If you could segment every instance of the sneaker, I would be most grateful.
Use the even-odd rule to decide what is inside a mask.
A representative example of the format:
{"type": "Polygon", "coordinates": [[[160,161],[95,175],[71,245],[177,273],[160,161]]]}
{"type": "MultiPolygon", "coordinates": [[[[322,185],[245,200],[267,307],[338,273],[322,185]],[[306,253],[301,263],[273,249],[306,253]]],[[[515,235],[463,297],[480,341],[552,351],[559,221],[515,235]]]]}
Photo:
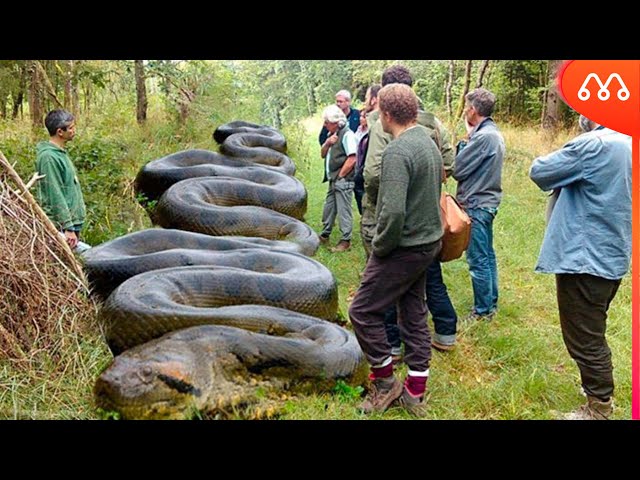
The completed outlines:
{"type": "Polygon", "coordinates": [[[424,417],[427,412],[427,408],[426,403],[424,399],[424,394],[416,397],[417,396],[412,395],[406,387],[403,387],[403,391],[398,400],[399,405],[412,415],[418,417],[424,417]]]}
{"type": "Polygon", "coordinates": [[[360,406],[360,410],[367,415],[374,412],[383,412],[396,400],[402,395],[403,389],[403,383],[393,375],[389,377],[381,378],[373,380],[368,394],[360,406]]]}
{"type": "Polygon", "coordinates": [[[435,340],[432,340],[431,344],[432,348],[436,349],[438,351],[443,352],[447,352],[453,350],[455,347],[455,343],[453,344],[448,344],[450,345],[440,343],[435,340]]]}
{"type": "Polygon", "coordinates": [[[350,249],[350,241],[346,241],[342,240],[335,246],[337,247],[332,248],[331,251],[333,253],[346,251],[350,249]]]}
{"type": "Polygon", "coordinates": [[[613,412],[613,399],[611,398],[606,402],[594,397],[587,395],[587,402],[576,410],[562,416],[566,420],[608,420],[613,412]]]}
{"type": "Polygon", "coordinates": [[[321,244],[327,244],[329,241],[329,236],[319,235],[319,239],[321,244]]]}
{"type": "Polygon", "coordinates": [[[471,310],[473,311],[468,315],[462,319],[462,322],[467,323],[472,323],[476,321],[485,321],[489,322],[489,321],[493,320],[496,314],[496,311],[493,311],[487,314],[478,314],[475,310],[471,310]]]}

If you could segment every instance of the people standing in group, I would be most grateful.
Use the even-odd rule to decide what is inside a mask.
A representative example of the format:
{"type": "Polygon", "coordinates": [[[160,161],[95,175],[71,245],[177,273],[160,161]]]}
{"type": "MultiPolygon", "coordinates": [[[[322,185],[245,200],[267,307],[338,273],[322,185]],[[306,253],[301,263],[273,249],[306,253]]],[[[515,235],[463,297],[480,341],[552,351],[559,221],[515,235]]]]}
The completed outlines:
{"type": "Polygon", "coordinates": [[[461,142],[458,146],[453,176],[458,181],[456,197],[471,219],[471,236],[466,255],[471,278],[474,300],[473,310],[465,317],[465,321],[493,319],[498,307],[498,275],[497,264],[493,242],[493,223],[498,211],[502,196],[502,172],[505,149],[504,139],[492,117],[496,101],[494,93],[482,88],[476,88],[465,96],[464,116],[468,131],[468,142],[461,142]]]}
{"type": "MultiPolygon", "coordinates": [[[[368,115],[369,131],[369,141],[364,170],[365,195],[363,199],[363,210],[361,220],[361,233],[363,245],[368,257],[371,250],[371,242],[376,229],[376,213],[382,153],[392,137],[383,131],[378,112],[374,111],[368,115]]],[[[444,284],[440,262],[437,259],[428,266],[426,287],[427,305],[432,315],[435,330],[432,346],[441,351],[451,350],[456,343],[457,325],[457,315],[444,284]]],[[[418,109],[417,123],[426,127],[439,150],[447,175],[452,172],[454,160],[454,154],[449,135],[441,122],[431,113],[418,109]]],[[[397,323],[397,312],[395,306],[391,306],[387,312],[385,322],[388,339],[392,346],[394,360],[399,361],[402,357],[402,344],[400,332],[397,323]]],[[[410,87],[414,84],[412,74],[404,65],[393,65],[384,70],[381,80],[383,86],[394,83],[400,83],[410,87]]]]}
{"type": "Polygon", "coordinates": [[[350,129],[344,112],[334,104],[323,110],[324,125],[330,134],[322,145],[321,150],[321,156],[325,161],[324,177],[323,182],[330,182],[324,204],[322,217],[323,229],[320,235],[320,243],[327,244],[333,228],[334,223],[337,217],[341,235],[341,239],[332,251],[337,253],[350,249],[353,223],[352,198],[354,182],[357,145],[354,132],[350,129]]]}
{"type": "MultiPolygon", "coordinates": [[[[347,90],[341,90],[335,94],[336,106],[343,112],[346,117],[348,126],[352,132],[356,132],[360,124],[360,110],[351,107],[351,93],[347,90]]],[[[324,124],[319,134],[319,143],[322,147],[330,133],[324,124]]]]}
{"type": "Polygon", "coordinates": [[[354,182],[354,193],[358,210],[361,216],[363,212],[362,205],[362,199],[364,195],[364,176],[363,174],[369,139],[368,119],[367,116],[373,111],[377,111],[377,97],[379,90],[383,87],[379,84],[374,84],[367,89],[365,96],[365,104],[360,116],[360,126],[356,132],[356,138],[358,142],[354,182]]]}
{"type": "Polygon", "coordinates": [[[36,198],[48,217],[65,238],[68,245],[79,253],[90,247],[79,239],[81,230],[85,221],[86,209],[82,192],[76,170],[66,150],[66,144],[74,139],[76,132],[75,118],[69,111],[59,109],[48,112],[44,122],[49,135],[49,140],[39,142],[36,147],[37,154],[35,168],[37,173],[44,176],[37,185],[36,192],[36,198]]]}
{"type": "Polygon", "coordinates": [[[424,399],[431,355],[430,334],[425,318],[427,312],[424,293],[427,268],[440,252],[443,232],[439,212],[439,202],[442,178],[442,159],[438,149],[425,128],[417,124],[419,101],[409,85],[389,84],[379,91],[379,120],[383,130],[393,137],[382,153],[375,219],[376,228],[371,243],[371,251],[361,283],[349,310],[349,315],[358,341],[371,367],[371,388],[361,407],[363,413],[383,412],[396,400],[412,414],[424,416],[424,399]],[[399,312],[398,321],[405,344],[405,361],[409,369],[404,383],[395,377],[391,348],[385,332],[384,319],[386,311],[396,304],[399,312]]]}
{"type": "Polygon", "coordinates": [[[607,312],[629,267],[631,255],[632,221],[632,149],[630,137],[601,126],[581,115],[580,124],[585,132],[550,154],[534,159],[529,176],[542,190],[555,192],[556,200],[550,212],[544,238],[535,271],[555,274],[559,314],[563,340],[570,355],[578,365],[583,390],[588,399],[579,409],[564,416],[567,419],[608,419],[612,415],[614,386],[611,352],[606,340],[607,312]]]}

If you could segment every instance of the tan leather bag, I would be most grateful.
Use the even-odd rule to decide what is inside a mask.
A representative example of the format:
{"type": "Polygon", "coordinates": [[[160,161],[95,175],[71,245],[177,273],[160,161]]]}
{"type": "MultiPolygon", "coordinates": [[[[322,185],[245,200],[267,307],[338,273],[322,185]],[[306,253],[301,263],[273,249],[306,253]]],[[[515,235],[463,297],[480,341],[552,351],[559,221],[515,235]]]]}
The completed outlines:
{"type": "Polygon", "coordinates": [[[453,196],[444,191],[441,194],[440,204],[444,234],[442,240],[442,248],[440,256],[440,262],[446,262],[460,258],[468,246],[470,240],[471,228],[471,221],[469,217],[453,196]]]}

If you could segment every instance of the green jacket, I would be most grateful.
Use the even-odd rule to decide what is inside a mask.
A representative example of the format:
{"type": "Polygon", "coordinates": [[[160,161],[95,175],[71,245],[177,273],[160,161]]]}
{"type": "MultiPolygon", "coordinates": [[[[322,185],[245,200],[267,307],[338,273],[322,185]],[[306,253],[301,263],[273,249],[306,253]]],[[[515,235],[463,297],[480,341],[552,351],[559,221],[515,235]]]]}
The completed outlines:
{"type": "MultiPolygon", "coordinates": [[[[382,154],[386,146],[392,140],[392,136],[384,132],[379,117],[379,111],[373,111],[367,118],[369,126],[369,145],[364,168],[365,194],[363,200],[363,213],[361,219],[361,230],[363,237],[370,241],[373,237],[376,227],[376,221],[375,216],[380,178],[382,154]]],[[[450,141],[450,135],[439,120],[431,113],[419,109],[417,123],[426,127],[439,150],[442,157],[445,170],[448,177],[454,168],[455,153],[450,141]]]]}
{"type": "Polygon", "coordinates": [[[58,229],[65,230],[83,224],[86,216],[86,209],[76,171],[66,151],[47,141],[42,141],[37,144],[36,172],[46,176],[37,183],[36,196],[44,211],[58,229]]]}

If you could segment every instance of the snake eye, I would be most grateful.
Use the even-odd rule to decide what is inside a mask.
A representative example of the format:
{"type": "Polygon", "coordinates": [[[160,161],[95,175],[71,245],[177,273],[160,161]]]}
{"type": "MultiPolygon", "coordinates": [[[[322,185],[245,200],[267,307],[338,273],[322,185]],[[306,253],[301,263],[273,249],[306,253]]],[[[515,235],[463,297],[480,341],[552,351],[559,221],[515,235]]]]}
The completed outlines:
{"type": "Polygon", "coordinates": [[[141,373],[146,377],[151,376],[153,372],[152,368],[149,366],[145,366],[144,368],[143,366],[141,373]]]}

